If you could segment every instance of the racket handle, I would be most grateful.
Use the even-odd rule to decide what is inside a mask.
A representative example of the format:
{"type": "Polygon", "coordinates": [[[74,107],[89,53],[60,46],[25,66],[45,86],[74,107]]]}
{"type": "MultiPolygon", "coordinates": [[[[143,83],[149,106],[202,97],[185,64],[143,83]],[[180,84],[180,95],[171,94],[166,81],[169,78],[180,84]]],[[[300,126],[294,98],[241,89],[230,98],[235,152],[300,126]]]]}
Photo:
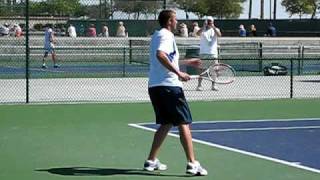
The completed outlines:
{"type": "Polygon", "coordinates": [[[191,80],[192,79],[196,79],[200,77],[199,75],[190,75],[191,80]]]}

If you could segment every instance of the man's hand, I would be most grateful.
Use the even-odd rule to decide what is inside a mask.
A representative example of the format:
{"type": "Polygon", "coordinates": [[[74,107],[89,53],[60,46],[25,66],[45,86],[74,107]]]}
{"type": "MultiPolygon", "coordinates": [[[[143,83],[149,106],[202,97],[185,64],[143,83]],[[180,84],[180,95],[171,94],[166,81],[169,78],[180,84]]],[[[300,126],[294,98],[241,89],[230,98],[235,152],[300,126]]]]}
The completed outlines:
{"type": "Polygon", "coordinates": [[[180,71],[178,74],[180,80],[183,81],[189,81],[190,79],[190,75],[186,73],[180,71]]]}

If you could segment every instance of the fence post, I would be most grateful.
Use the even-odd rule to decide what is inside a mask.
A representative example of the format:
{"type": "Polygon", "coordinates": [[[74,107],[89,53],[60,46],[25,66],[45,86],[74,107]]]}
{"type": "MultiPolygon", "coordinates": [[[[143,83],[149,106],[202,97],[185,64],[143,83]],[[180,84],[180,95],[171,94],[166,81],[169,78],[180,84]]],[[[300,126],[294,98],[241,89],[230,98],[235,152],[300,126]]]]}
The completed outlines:
{"type": "Polygon", "coordinates": [[[303,45],[299,44],[298,51],[298,66],[297,64],[298,68],[297,66],[298,75],[302,74],[301,73],[301,61],[300,63],[302,56],[302,46],[303,45]]]}
{"type": "Polygon", "coordinates": [[[25,15],[26,31],[25,38],[26,58],[26,89],[26,103],[29,103],[29,59],[30,55],[29,38],[29,0],[26,0],[25,9],[25,15]]]}
{"type": "Polygon", "coordinates": [[[293,96],[293,60],[291,57],[290,62],[290,97],[292,100],[293,96]]]}
{"type": "Polygon", "coordinates": [[[132,41],[133,40],[129,39],[129,62],[131,65],[132,61],[132,41]]]}
{"type": "Polygon", "coordinates": [[[259,66],[259,71],[261,72],[263,69],[263,59],[262,61],[263,53],[263,48],[262,50],[263,47],[262,42],[259,42],[259,59],[260,57],[259,66]]]}
{"type": "Polygon", "coordinates": [[[122,76],[125,77],[126,75],[126,61],[125,63],[126,59],[126,49],[124,46],[123,51],[123,66],[122,71],[123,69],[122,76]]]}

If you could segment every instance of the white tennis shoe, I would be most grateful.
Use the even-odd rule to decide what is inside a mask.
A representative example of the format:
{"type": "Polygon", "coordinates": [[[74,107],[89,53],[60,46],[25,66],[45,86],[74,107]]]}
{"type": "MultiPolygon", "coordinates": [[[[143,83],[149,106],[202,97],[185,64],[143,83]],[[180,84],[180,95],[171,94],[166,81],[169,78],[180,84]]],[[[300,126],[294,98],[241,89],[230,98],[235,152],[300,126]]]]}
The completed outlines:
{"type": "Polygon", "coordinates": [[[167,170],[167,165],[163,164],[157,159],[153,160],[155,161],[150,160],[146,160],[144,164],[144,170],[149,171],[159,170],[162,171],[167,170]]]}
{"type": "Polygon", "coordinates": [[[213,85],[211,89],[213,91],[218,91],[218,89],[216,85],[213,85]]]}
{"type": "Polygon", "coordinates": [[[202,86],[197,86],[196,91],[203,91],[203,90],[202,86]]]}
{"type": "Polygon", "coordinates": [[[188,162],[187,165],[186,169],[186,173],[189,174],[197,176],[204,176],[208,175],[208,174],[207,170],[202,167],[198,161],[193,162],[195,163],[188,162]]]}

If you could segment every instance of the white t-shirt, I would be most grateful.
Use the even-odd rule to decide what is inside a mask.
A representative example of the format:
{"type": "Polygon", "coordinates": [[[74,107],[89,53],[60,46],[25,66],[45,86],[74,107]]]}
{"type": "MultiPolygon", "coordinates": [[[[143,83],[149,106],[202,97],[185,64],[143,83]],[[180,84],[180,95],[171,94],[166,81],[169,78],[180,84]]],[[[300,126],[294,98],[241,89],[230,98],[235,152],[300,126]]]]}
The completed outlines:
{"type": "Polygon", "coordinates": [[[158,50],[162,51],[166,53],[168,58],[175,67],[179,70],[179,54],[174,37],[174,34],[168,30],[164,28],[163,28],[159,31],[155,31],[155,32],[152,37],[150,47],[150,63],[149,80],[148,85],[149,87],[162,86],[169,86],[182,87],[182,82],[181,82],[176,74],[170,71],[164,66],[160,62],[157,57],[157,52],[158,50]]]}
{"type": "Polygon", "coordinates": [[[77,35],[76,30],[74,26],[70,26],[68,29],[69,36],[72,37],[77,37],[77,35]]]}
{"type": "MultiPolygon", "coordinates": [[[[217,43],[218,37],[215,32],[213,28],[209,28],[211,29],[204,30],[201,34],[200,41],[200,55],[212,55],[217,58],[218,56],[218,51],[217,47],[218,47],[217,43]]],[[[220,31],[218,28],[216,29],[219,31],[220,31]]]]}

